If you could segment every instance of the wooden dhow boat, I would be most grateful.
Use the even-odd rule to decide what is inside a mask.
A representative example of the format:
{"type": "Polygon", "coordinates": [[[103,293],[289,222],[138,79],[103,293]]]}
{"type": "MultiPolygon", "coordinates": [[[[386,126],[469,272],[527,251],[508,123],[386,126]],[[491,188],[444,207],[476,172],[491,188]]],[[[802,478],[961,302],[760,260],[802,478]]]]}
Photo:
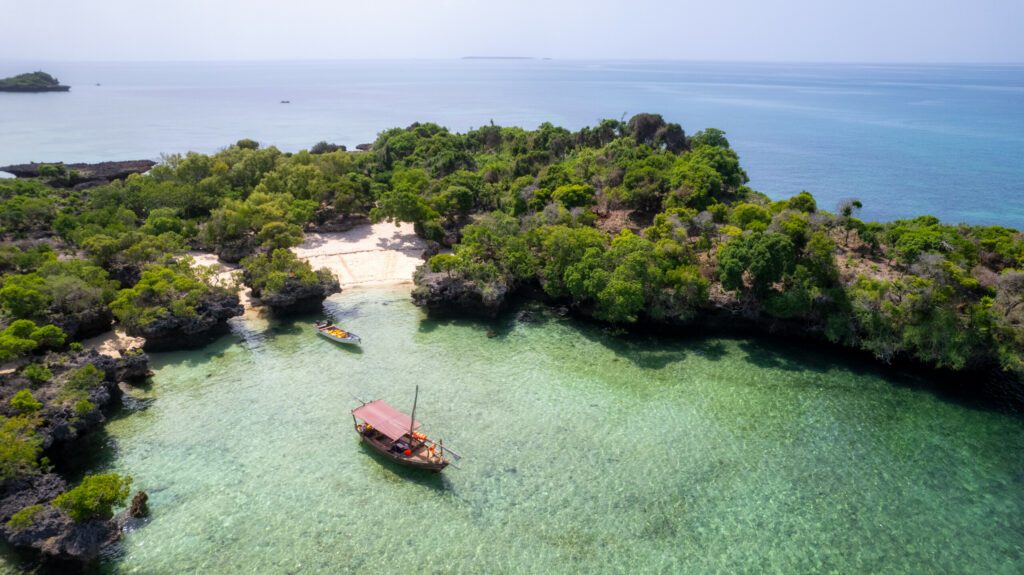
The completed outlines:
{"type": "Polygon", "coordinates": [[[332,323],[327,321],[320,321],[315,324],[319,334],[324,337],[333,341],[346,344],[360,344],[361,340],[360,336],[336,326],[332,323]]]}
{"type": "Polygon", "coordinates": [[[451,463],[448,455],[457,460],[461,456],[444,447],[443,442],[435,442],[419,431],[422,424],[414,419],[418,389],[418,385],[413,406],[413,416],[402,413],[382,400],[369,401],[352,410],[354,426],[362,441],[385,457],[403,466],[438,473],[451,463]]]}

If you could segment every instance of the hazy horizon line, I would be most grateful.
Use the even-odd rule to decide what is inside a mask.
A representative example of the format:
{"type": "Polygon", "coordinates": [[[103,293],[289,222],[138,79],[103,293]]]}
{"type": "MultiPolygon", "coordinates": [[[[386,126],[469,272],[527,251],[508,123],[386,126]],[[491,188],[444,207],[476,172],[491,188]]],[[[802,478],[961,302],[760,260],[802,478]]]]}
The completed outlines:
{"type": "Polygon", "coordinates": [[[924,66],[1004,66],[1009,67],[1024,66],[1024,61],[952,61],[930,60],[907,61],[835,60],[763,60],[727,59],[648,58],[617,57],[611,58],[584,58],[545,56],[502,55],[467,55],[454,57],[436,57],[324,58],[237,58],[211,59],[59,59],[49,58],[31,59],[19,58],[15,59],[0,57],[0,63],[25,63],[29,62],[70,63],[255,63],[274,62],[278,63],[297,62],[394,62],[414,61],[429,62],[475,61],[486,60],[509,63],[527,61],[552,62],[675,62],[701,64],[776,64],[809,65],[831,64],[838,65],[905,66],[909,65],[924,66]]]}

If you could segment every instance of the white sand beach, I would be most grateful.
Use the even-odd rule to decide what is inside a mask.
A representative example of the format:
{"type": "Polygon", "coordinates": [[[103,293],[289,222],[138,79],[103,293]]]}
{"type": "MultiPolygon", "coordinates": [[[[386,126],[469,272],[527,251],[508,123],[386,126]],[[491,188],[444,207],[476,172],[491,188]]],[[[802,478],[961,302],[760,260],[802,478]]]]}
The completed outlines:
{"type": "Polygon", "coordinates": [[[95,349],[98,353],[116,358],[121,358],[121,351],[126,351],[130,349],[141,347],[144,342],[143,338],[130,336],[119,330],[113,330],[91,338],[82,341],[82,344],[85,349],[95,349]]]}
{"type": "Polygon", "coordinates": [[[346,232],[317,234],[307,234],[303,244],[292,249],[300,258],[308,261],[314,269],[324,267],[330,269],[338,278],[343,289],[362,287],[411,283],[415,268],[423,263],[421,256],[426,246],[425,242],[414,233],[412,224],[379,223],[372,225],[360,226],[346,232]]]}

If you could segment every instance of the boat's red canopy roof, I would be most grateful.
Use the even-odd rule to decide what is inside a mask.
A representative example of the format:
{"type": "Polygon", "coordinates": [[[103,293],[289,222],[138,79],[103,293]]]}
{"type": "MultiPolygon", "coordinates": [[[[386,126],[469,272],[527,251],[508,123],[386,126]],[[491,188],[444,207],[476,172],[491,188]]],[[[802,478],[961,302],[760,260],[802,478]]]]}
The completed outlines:
{"type": "Polygon", "coordinates": [[[353,415],[367,423],[392,440],[396,440],[409,432],[420,427],[420,422],[412,422],[411,417],[396,410],[382,400],[375,400],[353,410],[353,415]]]}

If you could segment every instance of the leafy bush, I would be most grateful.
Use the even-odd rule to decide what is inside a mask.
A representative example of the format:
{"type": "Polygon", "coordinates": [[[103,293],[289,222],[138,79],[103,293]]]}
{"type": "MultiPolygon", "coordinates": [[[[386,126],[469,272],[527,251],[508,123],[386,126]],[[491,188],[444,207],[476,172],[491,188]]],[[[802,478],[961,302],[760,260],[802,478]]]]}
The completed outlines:
{"type": "Polygon", "coordinates": [[[90,412],[95,406],[88,407],[78,405],[84,401],[88,403],[90,391],[102,384],[105,376],[103,372],[90,363],[80,368],[70,371],[63,376],[64,380],[59,397],[65,404],[71,405],[76,414],[80,415],[90,412]],[[84,409],[84,413],[78,413],[80,408],[84,409]]]}
{"type": "Polygon", "coordinates": [[[24,530],[30,527],[34,524],[36,518],[43,509],[42,505],[37,504],[28,506],[13,514],[6,524],[7,529],[15,532],[24,530]]]}
{"type": "Polygon", "coordinates": [[[749,277],[751,290],[756,294],[764,294],[772,284],[779,281],[794,265],[794,247],[791,241],[784,235],[772,233],[752,233],[738,237],[721,246],[718,255],[719,273],[723,288],[731,290],[746,290],[744,278],[749,277]]]}
{"type": "Polygon", "coordinates": [[[38,456],[41,450],[42,442],[35,430],[36,420],[23,416],[10,418],[0,417],[0,481],[14,478],[35,473],[38,468],[38,456]]]}
{"type": "Polygon", "coordinates": [[[78,391],[88,391],[102,384],[105,376],[103,372],[93,364],[86,364],[85,366],[71,371],[67,374],[66,378],[65,388],[78,391]]]}
{"type": "Polygon", "coordinates": [[[73,407],[73,412],[76,417],[83,417],[91,413],[96,409],[96,405],[90,401],[85,399],[77,400],[73,407]]]}
{"type": "Polygon", "coordinates": [[[24,414],[36,412],[44,405],[35,398],[29,390],[20,390],[10,399],[10,405],[17,411],[24,414]]]}
{"type": "Polygon", "coordinates": [[[64,341],[66,337],[62,330],[52,325],[39,327],[31,320],[18,320],[11,323],[7,328],[0,332],[0,361],[9,360],[41,347],[48,348],[60,346],[64,341]]]}
{"type": "Polygon", "coordinates": [[[124,504],[129,494],[132,481],[131,477],[123,477],[117,474],[100,474],[85,477],[77,487],[60,495],[53,500],[52,505],[68,514],[71,519],[77,522],[81,522],[93,519],[110,519],[113,515],[113,506],[124,504]]]}
{"type": "Polygon", "coordinates": [[[49,381],[53,376],[52,371],[43,364],[39,363],[34,363],[24,367],[22,374],[26,377],[34,384],[38,385],[49,381]]]}

